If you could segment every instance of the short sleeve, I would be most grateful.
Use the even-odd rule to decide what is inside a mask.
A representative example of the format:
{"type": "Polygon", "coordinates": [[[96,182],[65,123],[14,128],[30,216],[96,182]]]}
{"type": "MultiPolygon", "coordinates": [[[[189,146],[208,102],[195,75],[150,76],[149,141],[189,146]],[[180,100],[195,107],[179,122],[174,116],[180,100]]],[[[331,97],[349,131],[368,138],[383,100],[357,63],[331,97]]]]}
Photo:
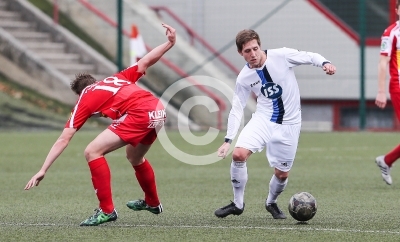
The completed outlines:
{"type": "Polygon", "coordinates": [[[133,83],[134,83],[140,79],[145,73],[141,73],[137,71],[138,69],[137,63],[135,63],[135,64],[127,68],[116,74],[116,76],[122,75],[127,80],[133,83]]]}
{"type": "Polygon", "coordinates": [[[393,29],[390,26],[387,30],[386,28],[384,32],[382,35],[381,39],[380,54],[384,56],[390,56],[390,55],[392,51],[393,43],[395,37],[391,30],[393,29]]]}

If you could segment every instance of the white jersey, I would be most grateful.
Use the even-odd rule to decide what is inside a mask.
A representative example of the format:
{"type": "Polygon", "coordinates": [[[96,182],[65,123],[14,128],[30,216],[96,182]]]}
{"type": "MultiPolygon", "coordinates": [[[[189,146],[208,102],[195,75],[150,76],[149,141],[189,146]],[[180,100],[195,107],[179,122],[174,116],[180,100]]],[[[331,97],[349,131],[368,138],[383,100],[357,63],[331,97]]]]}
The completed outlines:
{"type": "Polygon", "coordinates": [[[324,62],[331,63],[319,54],[287,48],[266,50],[267,58],[263,65],[259,68],[250,69],[248,62],[237,76],[236,88],[232,102],[232,108],[228,116],[227,134],[225,138],[234,139],[238,131],[243,114],[244,108],[252,91],[257,97],[257,102],[256,113],[265,117],[265,121],[273,122],[279,124],[296,124],[301,123],[301,117],[300,94],[293,67],[304,64],[322,67],[324,62]]]}

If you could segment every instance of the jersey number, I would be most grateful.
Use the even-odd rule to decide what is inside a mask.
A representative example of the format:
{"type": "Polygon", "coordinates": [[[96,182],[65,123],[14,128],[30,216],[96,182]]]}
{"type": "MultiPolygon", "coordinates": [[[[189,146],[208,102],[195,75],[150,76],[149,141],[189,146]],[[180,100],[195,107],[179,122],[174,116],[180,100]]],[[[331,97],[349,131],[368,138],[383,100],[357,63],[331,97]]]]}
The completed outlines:
{"type": "Polygon", "coordinates": [[[278,84],[270,82],[263,84],[261,88],[261,92],[264,96],[268,98],[273,99],[279,98],[282,94],[282,89],[278,84]]]}
{"type": "Polygon", "coordinates": [[[109,86],[107,85],[97,85],[92,89],[95,90],[104,90],[113,92],[114,96],[122,86],[130,85],[131,83],[131,82],[124,80],[118,79],[117,77],[111,76],[113,77],[108,77],[103,80],[102,83],[107,84],[113,84],[109,86]]]}

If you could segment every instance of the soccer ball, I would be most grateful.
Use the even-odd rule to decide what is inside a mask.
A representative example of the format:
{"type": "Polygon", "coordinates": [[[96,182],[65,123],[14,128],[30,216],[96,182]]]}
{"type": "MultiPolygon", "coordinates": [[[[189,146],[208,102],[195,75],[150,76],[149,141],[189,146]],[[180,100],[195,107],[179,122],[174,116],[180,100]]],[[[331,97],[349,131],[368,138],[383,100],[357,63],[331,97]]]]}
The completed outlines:
{"type": "Polygon", "coordinates": [[[302,222],[307,221],[313,218],[317,211],[317,204],[316,200],[310,193],[306,192],[300,192],[295,194],[290,198],[288,209],[289,209],[289,211],[290,215],[295,219],[302,222]]]}

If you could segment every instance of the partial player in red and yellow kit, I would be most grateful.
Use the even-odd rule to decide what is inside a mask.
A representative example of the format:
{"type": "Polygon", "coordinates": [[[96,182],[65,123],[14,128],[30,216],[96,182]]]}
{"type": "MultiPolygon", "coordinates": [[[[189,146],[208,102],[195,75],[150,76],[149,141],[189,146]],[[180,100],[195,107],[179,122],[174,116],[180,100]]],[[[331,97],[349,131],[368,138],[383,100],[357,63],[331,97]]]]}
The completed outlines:
{"type": "MultiPolygon", "coordinates": [[[[400,33],[400,22],[396,21],[385,30],[382,36],[381,44],[380,57],[378,68],[378,93],[376,97],[375,103],[379,108],[384,109],[387,103],[386,88],[386,78],[387,66],[389,66],[390,81],[389,82],[389,92],[392,104],[398,120],[400,120],[400,74],[399,76],[400,68],[400,43],[399,39],[400,33]]],[[[392,179],[390,173],[391,166],[400,156],[400,145],[398,145],[385,155],[378,156],[375,160],[381,171],[383,180],[390,186],[392,183],[392,179]]],[[[397,0],[395,12],[400,16],[400,10],[399,8],[400,2],[397,0]]]]}
{"type": "Polygon", "coordinates": [[[97,116],[109,118],[113,120],[112,124],[95,138],[86,148],[84,154],[91,172],[93,186],[99,201],[99,207],[95,214],[82,222],[80,226],[95,226],[106,222],[115,221],[118,216],[114,206],[112,198],[110,170],[104,155],[126,145],[126,155],[133,167],[138,181],[144,193],[144,199],[129,201],[126,206],[134,210],[147,210],[155,214],[162,213],[162,206],[158,197],[154,172],[148,160],[144,157],[157,137],[157,132],[164,124],[166,117],[166,112],[161,102],[149,92],[138,87],[135,83],[145,73],[146,69],[154,64],[175,44],[176,38],[175,29],[163,23],[166,30],[167,42],[155,48],[142,58],[134,65],[116,74],[97,82],[90,74],[79,74],[71,84],[71,89],[80,96],[62,133],[49,152],[40,171],[32,177],[25,187],[25,191],[38,185],[52,164],[67,146],[74,135],[90,117],[97,116]]]}

